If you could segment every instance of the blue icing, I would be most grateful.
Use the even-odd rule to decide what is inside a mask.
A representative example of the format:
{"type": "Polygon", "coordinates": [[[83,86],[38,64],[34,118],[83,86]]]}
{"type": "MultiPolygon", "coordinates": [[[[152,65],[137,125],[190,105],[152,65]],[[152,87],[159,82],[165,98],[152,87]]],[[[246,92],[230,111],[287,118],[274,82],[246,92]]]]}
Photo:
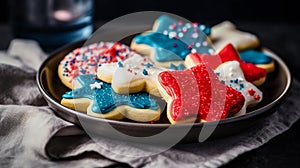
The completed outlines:
{"type": "Polygon", "coordinates": [[[192,23],[187,23],[176,20],[165,15],[161,15],[156,21],[157,25],[156,29],[152,32],[143,34],[137,36],[132,40],[137,44],[145,44],[150,46],[155,49],[154,57],[156,61],[163,62],[180,60],[184,60],[187,55],[191,52],[194,52],[212,54],[212,49],[207,40],[207,35],[209,35],[211,31],[209,27],[205,25],[199,24],[195,27],[192,23]]]}
{"type": "Polygon", "coordinates": [[[240,52],[240,56],[242,60],[249,63],[258,64],[266,64],[271,63],[273,59],[271,57],[264,53],[256,50],[248,50],[240,52]]]}
{"type": "Polygon", "coordinates": [[[181,63],[177,66],[171,63],[169,67],[170,70],[183,70],[187,68],[182,64],[181,63]]]}
{"type": "Polygon", "coordinates": [[[171,39],[167,36],[160,33],[152,32],[153,33],[143,34],[135,37],[134,39],[136,44],[146,44],[150,46],[155,48],[155,59],[160,62],[170,61],[177,60],[184,60],[186,56],[186,55],[190,53],[190,50],[188,49],[188,45],[183,42],[183,41],[175,39],[171,39]],[[176,47],[172,46],[176,43],[176,47]]]}
{"type": "Polygon", "coordinates": [[[92,105],[92,111],[96,113],[100,113],[105,114],[113,110],[118,106],[123,105],[127,105],[135,108],[146,109],[150,109],[157,110],[159,107],[155,99],[151,98],[149,94],[144,92],[129,94],[118,94],[114,92],[110,84],[104,82],[98,79],[96,79],[96,75],[89,74],[85,75],[81,75],[76,78],[79,83],[80,83],[82,87],[68,92],[62,95],[62,98],[68,99],[83,98],[87,98],[93,100],[94,102],[92,105]],[[101,88],[92,89],[90,85],[96,83],[102,83],[101,88]]]}

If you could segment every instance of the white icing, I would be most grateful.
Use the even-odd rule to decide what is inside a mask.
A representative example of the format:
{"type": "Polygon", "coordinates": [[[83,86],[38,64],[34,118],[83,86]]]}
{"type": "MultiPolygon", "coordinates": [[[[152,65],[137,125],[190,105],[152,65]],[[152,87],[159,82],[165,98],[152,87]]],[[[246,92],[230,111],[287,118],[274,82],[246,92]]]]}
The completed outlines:
{"type": "Polygon", "coordinates": [[[214,46],[217,50],[221,49],[226,45],[229,43],[231,43],[237,48],[239,48],[239,46],[247,46],[251,47],[251,46],[255,47],[254,44],[258,44],[259,42],[258,38],[254,35],[246,32],[242,32],[242,31],[236,29],[235,25],[228,21],[225,21],[221,23],[212,27],[211,32],[211,36],[214,42],[214,46]]]}
{"type": "Polygon", "coordinates": [[[156,82],[158,73],[159,73],[165,70],[165,69],[156,66],[146,57],[141,56],[137,54],[135,54],[135,55],[127,59],[122,62],[117,63],[105,64],[98,68],[98,74],[105,74],[109,76],[112,76],[112,87],[120,86],[121,85],[125,86],[130,84],[131,81],[138,79],[146,79],[148,78],[155,82],[156,82]],[[146,70],[145,74],[142,72],[146,70]]]}
{"type": "Polygon", "coordinates": [[[216,73],[220,81],[225,83],[225,85],[229,86],[238,91],[242,93],[245,98],[245,102],[244,106],[241,111],[237,114],[235,115],[240,115],[245,114],[246,110],[246,108],[250,105],[254,105],[261,101],[262,99],[262,92],[255,86],[251,83],[246,80],[242,71],[239,65],[239,62],[235,61],[229,61],[222,64],[216,68],[214,72],[216,73]],[[250,95],[249,90],[251,90],[256,91],[254,95],[250,95]],[[260,95],[259,96],[259,100],[255,99],[255,95],[260,95]]]}

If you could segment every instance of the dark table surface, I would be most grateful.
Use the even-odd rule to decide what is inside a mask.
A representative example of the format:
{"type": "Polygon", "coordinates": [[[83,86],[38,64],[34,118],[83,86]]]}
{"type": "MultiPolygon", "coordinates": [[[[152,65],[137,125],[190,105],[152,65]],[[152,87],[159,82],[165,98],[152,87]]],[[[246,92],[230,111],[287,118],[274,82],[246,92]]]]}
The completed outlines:
{"type": "MultiPolygon", "coordinates": [[[[224,168],[231,167],[265,167],[290,167],[300,167],[300,119],[287,131],[271,140],[262,146],[249,152],[243,154],[224,166],[224,168]]],[[[297,52],[300,52],[300,24],[274,23],[252,22],[240,22],[236,24],[240,29],[255,33],[259,38],[262,45],[270,49],[276,53],[286,62],[295,78],[300,79],[300,54],[297,52]]],[[[0,50],[4,50],[8,48],[9,43],[12,38],[10,31],[9,26],[5,24],[0,25],[0,50]]],[[[126,167],[126,165],[119,165],[119,167],[126,167]]]]}

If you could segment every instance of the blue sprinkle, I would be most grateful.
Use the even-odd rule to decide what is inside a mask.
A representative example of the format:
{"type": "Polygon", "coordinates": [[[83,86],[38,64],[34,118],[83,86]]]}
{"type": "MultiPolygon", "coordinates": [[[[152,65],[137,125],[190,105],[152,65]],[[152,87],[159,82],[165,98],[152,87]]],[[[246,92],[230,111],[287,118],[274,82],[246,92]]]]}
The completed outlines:
{"type": "Polygon", "coordinates": [[[221,83],[225,84],[225,81],[223,80],[221,80],[221,83]]]}
{"type": "Polygon", "coordinates": [[[83,74],[87,73],[86,72],[86,70],[85,70],[82,68],[81,67],[80,72],[83,74]]]}
{"type": "Polygon", "coordinates": [[[244,88],[244,84],[240,84],[240,88],[244,89],[242,88],[244,88]]]}
{"type": "Polygon", "coordinates": [[[145,75],[148,75],[148,72],[145,68],[142,73],[145,75]]]}
{"type": "Polygon", "coordinates": [[[83,55],[82,58],[84,60],[86,60],[88,57],[85,55],[83,55]]]}
{"type": "Polygon", "coordinates": [[[230,83],[233,83],[233,80],[230,80],[230,83]]]}
{"type": "Polygon", "coordinates": [[[216,76],[219,76],[221,74],[218,72],[214,74],[218,75],[216,76]]]}
{"type": "Polygon", "coordinates": [[[154,65],[150,63],[145,63],[144,66],[148,67],[146,68],[150,68],[154,65]]]}
{"type": "Polygon", "coordinates": [[[101,67],[102,65],[103,64],[98,64],[98,67],[101,67]]]}
{"type": "Polygon", "coordinates": [[[119,66],[120,68],[124,66],[123,65],[121,62],[116,63],[118,64],[118,68],[119,66]]]}
{"type": "Polygon", "coordinates": [[[238,83],[238,79],[235,79],[234,82],[235,83],[237,84],[238,83]]]}

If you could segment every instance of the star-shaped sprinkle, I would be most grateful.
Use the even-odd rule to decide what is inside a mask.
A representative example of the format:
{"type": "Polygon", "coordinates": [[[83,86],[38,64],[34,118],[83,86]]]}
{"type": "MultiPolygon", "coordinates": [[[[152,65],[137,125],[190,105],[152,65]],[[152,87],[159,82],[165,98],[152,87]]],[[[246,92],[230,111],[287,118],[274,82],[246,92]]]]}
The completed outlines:
{"type": "Polygon", "coordinates": [[[244,104],[245,99],[243,95],[239,92],[221,83],[215,73],[203,63],[186,70],[178,71],[165,71],[160,73],[158,77],[159,79],[159,84],[162,86],[163,90],[169,97],[165,98],[168,100],[168,107],[167,112],[169,121],[173,124],[176,123],[180,123],[189,122],[197,120],[214,121],[226,118],[227,116],[231,115],[240,111],[244,104]]]}
{"type": "Polygon", "coordinates": [[[95,82],[92,84],[90,84],[91,89],[101,89],[101,88],[103,84],[103,82],[95,82]]]}
{"type": "MultiPolygon", "coordinates": [[[[155,51],[153,56],[156,61],[163,62],[180,60],[184,60],[187,55],[192,52],[204,53],[208,53],[212,54],[214,51],[208,44],[207,37],[210,33],[210,29],[208,26],[197,23],[186,23],[182,21],[174,19],[166,15],[161,15],[155,22],[152,32],[148,32],[137,36],[132,41],[137,44],[144,44],[148,45],[153,48],[155,51]]],[[[138,52],[139,50],[137,47],[136,49],[138,52]]]]}

